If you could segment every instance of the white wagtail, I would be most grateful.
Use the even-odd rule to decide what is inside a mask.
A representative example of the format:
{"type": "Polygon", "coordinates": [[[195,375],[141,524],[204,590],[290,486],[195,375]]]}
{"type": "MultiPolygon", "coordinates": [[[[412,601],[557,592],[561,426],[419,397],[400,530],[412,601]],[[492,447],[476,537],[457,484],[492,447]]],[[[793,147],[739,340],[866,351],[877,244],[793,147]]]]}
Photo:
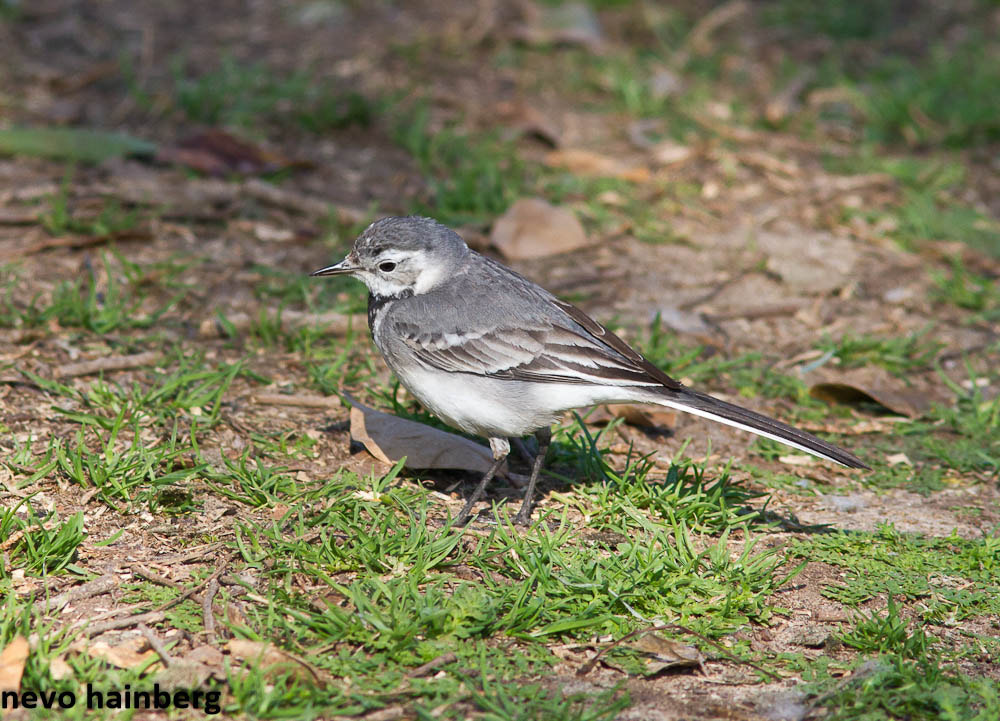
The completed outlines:
{"type": "Polygon", "coordinates": [[[463,523],[510,451],[509,439],[536,433],[539,448],[516,524],[528,524],[533,493],[550,440],[552,423],[566,410],[598,404],[635,402],[660,404],[731,425],[852,468],[868,468],[859,458],[810,434],[757,413],[689,389],[660,370],[614,334],[580,310],[504,266],[468,248],[459,235],[431,218],[413,217],[386,217],[371,224],[356,240],[352,252],[340,262],[313,272],[314,276],[353,275],[369,287],[368,320],[373,339],[391,370],[414,397],[447,423],[466,432],[488,437],[494,461],[463,508],[456,522],[463,523]]]}

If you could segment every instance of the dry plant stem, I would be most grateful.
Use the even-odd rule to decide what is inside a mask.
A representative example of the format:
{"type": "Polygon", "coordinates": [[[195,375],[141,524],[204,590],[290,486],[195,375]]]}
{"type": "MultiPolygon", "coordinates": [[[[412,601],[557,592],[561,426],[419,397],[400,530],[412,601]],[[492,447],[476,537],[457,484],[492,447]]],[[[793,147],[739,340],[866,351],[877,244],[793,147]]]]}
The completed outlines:
{"type": "Polygon", "coordinates": [[[206,642],[213,645],[216,641],[215,622],[212,604],[213,600],[219,589],[219,582],[217,576],[210,580],[202,600],[203,623],[205,628],[206,642]]]}
{"type": "MultiPolygon", "coordinates": [[[[358,315],[346,315],[334,312],[320,313],[311,313],[288,310],[281,313],[281,327],[288,329],[297,329],[305,327],[322,327],[328,334],[343,335],[353,328],[358,329],[365,328],[367,324],[366,316],[358,315]]],[[[239,311],[226,316],[227,325],[223,325],[214,318],[205,319],[199,326],[199,337],[206,338],[225,336],[231,329],[241,333],[249,331],[259,318],[239,311]]]]}
{"type": "Polygon", "coordinates": [[[448,652],[439,656],[407,673],[407,677],[412,678],[421,677],[426,675],[442,666],[455,662],[457,658],[456,654],[452,652],[448,652]]]}
{"type": "Polygon", "coordinates": [[[227,554],[219,564],[214,572],[204,581],[200,584],[183,593],[179,596],[166,602],[156,609],[158,611],[163,611],[197,594],[222,575],[233,557],[233,554],[227,554]]]}
{"type": "Polygon", "coordinates": [[[170,666],[174,661],[167,651],[163,643],[155,633],[149,627],[144,624],[140,623],[138,629],[146,639],[152,649],[156,652],[163,662],[165,666],[170,666]]]}
{"type": "Polygon", "coordinates": [[[115,356],[108,356],[92,360],[66,364],[56,368],[53,375],[58,378],[65,378],[89,375],[104,372],[131,369],[151,365],[160,359],[161,353],[156,350],[131,355],[115,356]]]}
{"type": "MultiPolygon", "coordinates": [[[[144,569],[137,565],[132,567],[133,573],[152,582],[177,590],[183,593],[188,589],[182,584],[150,571],[144,569]]],[[[189,597],[199,604],[203,602],[203,597],[199,594],[193,594],[189,597]]]]}
{"type": "Polygon", "coordinates": [[[217,542],[204,545],[185,552],[156,558],[157,563],[170,564],[180,564],[209,556],[222,547],[222,543],[217,542]]]}
{"type": "Polygon", "coordinates": [[[118,587],[118,583],[113,574],[107,574],[54,597],[50,599],[41,599],[35,603],[35,608],[39,610],[58,611],[71,602],[104,594],[118,587]]]}
{"type": "Polygon", "coordinates": [[[108,631],[132,627],[141,624],[157,623],[165,618],[165,614],[161,611],[152,611],[133,615],[124,618],[113,620],[88,626],[83,629],[85,634],[89,637],[97,636],[108,631]]]}
{"type": "Polygon", "coordinates": [[[241,190],[246,196],[270,205],[298,212],[308,216],[325,217],[334,212],[340,222],[350,224],[360,223],[368,217],[368,212],[362,209],[331,203],[317,197],[291,191],[258,179],[249,179],[241,186],[241,190]]]}
{"type": "Polygon", "coordinates": [[[290,395],[262,393],[253,395],[251,399],[254,403],[265,405],[329,409],[341,409],[343,404],[338,396],[294,395],[290,395]]]}
{"type": "Polygon", "coordinates": [[[112,241],[117,242],[135,240],[148,240],[153,236],[148,229],[137,229],[93,236],[67,236],[52,238],[43,238],[30,242],[15,252],[0,254],[0,262],[7,262],[20,259],[25,256],[56,248],[73,248],[77,249],[101,245],[112,241]]]}

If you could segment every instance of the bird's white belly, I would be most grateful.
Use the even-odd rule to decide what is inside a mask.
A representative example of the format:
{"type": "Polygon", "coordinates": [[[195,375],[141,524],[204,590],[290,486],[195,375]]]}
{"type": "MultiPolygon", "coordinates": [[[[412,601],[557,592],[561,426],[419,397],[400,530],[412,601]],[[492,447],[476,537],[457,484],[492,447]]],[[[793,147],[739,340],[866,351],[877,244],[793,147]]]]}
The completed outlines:
{"type": "Polygon", "coordinates": [[[489,437],[520,437],[552,424],[566,410],[607,402],[628,401],[628,389],[580,384],[532,383],[514,380],[504,380],[460,373],[448,373],[417,368],[396,372],[405,388],[433,413],[449,424],[466,432],[489,437]]]}

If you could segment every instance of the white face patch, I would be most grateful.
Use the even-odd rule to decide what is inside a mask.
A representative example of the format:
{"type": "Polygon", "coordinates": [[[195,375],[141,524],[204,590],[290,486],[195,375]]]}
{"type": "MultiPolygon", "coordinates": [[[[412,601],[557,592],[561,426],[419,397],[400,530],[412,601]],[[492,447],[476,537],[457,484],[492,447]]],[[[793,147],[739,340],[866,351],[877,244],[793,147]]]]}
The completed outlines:
{"type": "Polygon", "coordinates": [[[413,291],[415,295],[423,294],[435,288],[443,279],[445,269],[440,266],[434,267],[427,264],[423,264],[418,273],[415,281],[413,285],[413,291]]]}
{"type": "Polygon", "coordinates": [[[362,270],[356,273],[357,277],[366,285],[371,293],[376,297],[393,297],[401,295],[405,291],[410,289],[410,283],[406,282],[401,279],[393,279],[390,274],[387,274],[362,270]]]}

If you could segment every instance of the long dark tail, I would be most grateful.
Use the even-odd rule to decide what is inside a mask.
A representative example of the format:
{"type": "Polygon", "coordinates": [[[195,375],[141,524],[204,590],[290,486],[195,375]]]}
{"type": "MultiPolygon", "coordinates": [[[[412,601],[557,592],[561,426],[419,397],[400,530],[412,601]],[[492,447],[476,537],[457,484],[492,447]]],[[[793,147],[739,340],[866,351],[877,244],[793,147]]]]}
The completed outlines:
{"type": "Polygon", "coordinates": [[[850,468],[869,469],[867,465],[854,455],[811,434],[752,411],[687,388],[675,389],[664,389],[655,402],[751,432],[763,436],[822,458],[830,460],[850,468]]]}

